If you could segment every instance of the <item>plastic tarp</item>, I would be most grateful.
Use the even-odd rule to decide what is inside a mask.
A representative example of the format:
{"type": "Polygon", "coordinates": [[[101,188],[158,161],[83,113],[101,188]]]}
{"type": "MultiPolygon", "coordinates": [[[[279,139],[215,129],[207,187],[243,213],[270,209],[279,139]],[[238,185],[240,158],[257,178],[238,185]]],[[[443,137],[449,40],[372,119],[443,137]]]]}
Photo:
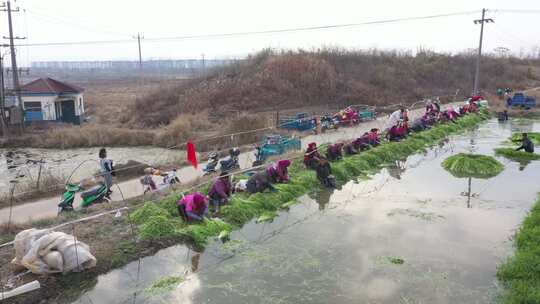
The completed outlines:
{"type": "Polygon", "coordinates": [[[16,235],[14,242],[15,252],[15,257],[12,261],[13,264],[24,267],[36,274],[65,273],[72,271],[79,272],[90,268],[95,267],[97,261],[95,257],[90,253],[89,246],[77,240],[74,236],[61,232],[52,232],[49,230],[40,230],[32,228],[27,230],[22,231],[16,235]]]}

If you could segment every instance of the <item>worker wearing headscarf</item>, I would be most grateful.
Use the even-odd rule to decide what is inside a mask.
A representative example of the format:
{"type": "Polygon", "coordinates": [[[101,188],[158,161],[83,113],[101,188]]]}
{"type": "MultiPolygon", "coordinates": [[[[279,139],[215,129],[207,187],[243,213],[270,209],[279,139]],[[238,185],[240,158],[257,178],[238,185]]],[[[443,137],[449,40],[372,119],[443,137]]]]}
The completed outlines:
{"type": "Polygon", "coordinates": [[[276,163],[274,163],[267,167],[266,171],[272,182],[277,183],[281,183],[286,182],[289,180],[288,173],[288,168],[291,164],[290,160],[280,160],[276,163]]]}
{"type": "Polygon", "coordinates": [[[321,158],[321,157],[318,151],[317,146],[315,142],[313,142],[308,144],[308,147],[304,155],[304,163],[306,167],[310,168],[314,168],[313,161],[321,158]]]}
{"type": "Polygon", "coordinates": [[[227,172],[222,172],[219,177],[215,179],[209,191],[208,190],[208,195],[211,204],[214,208],[214,212],[219,212],[220,206],[227,203],[232,193],[232,185],[230,179],[230,174],[227,172]]]}
{"type": "Polygon", "coordinates": [[[196,192],[185,196],[177,202],[178,210],[180,215],[187,221],[195,220],[201,222],[208,212],[208,203],[206,197],[200,193],[196,192]]]}
{"type": "Polygon", "coordinates": [[[343,143],[335,143],[337,144],[332,144],[328,146],[326,153],[326,158],[331,161],[334,161],[342,159],[342,153],[343,143]]]}

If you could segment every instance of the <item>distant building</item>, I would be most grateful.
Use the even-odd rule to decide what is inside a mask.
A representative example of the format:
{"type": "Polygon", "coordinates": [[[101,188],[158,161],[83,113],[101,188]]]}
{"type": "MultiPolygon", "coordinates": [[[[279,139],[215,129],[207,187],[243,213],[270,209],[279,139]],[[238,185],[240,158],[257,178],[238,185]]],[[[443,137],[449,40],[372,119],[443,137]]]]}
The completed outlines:
{"type": "MultiPolygon", "coordinates": [[[[33,70],[46,69],[77,70],[89,70],[93,69],[102,70],[125,70],[138,69],[140,68],[139,61],[118,60],[116,61],[38,61],[30,63],[33,70]]],[[[234,59],[207,59],[203,60],[199,59],[181,59],[177,60],[149,60],[143,61],[144,70],[164,70],[171,69],[175,70],[202,69],[216,67],[234,63],[238,61],[234,59]]]]}
{"type": "MultiPolygon", "coordinates": [[[[68,123],[79,124],[84,120],[84,100],[83,93],[84,89],[50,78],[39,78],[21,87],[21,95],[23,103],[25,122],[48,121],[55,121],[68,123]]],[[[18,103],[15,98],[14,106],[18,106],[18,103]]]]}

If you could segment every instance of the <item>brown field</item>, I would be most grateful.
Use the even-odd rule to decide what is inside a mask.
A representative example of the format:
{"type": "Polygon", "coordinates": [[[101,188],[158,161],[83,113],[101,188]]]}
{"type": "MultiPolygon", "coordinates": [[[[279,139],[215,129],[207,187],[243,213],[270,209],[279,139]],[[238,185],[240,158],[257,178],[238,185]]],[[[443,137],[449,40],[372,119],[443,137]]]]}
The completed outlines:
{"type": "Polygon", "coordinates": [[[134,105],[137,98],[140,98],[150,91],[154,91],[160,88],[169,86],[178,83],[178,80],[148,78],[141,80],[133,78],[123,80],[119,79],[115,80],[103,81],[96,79],[90,79],[84,82],[75,83],[85,88],[85,100],[86,112],[92,123],[112,125],[118,127],[122,126],[125,121],[129,120],[129,115],[127,110],[134,105]]]}

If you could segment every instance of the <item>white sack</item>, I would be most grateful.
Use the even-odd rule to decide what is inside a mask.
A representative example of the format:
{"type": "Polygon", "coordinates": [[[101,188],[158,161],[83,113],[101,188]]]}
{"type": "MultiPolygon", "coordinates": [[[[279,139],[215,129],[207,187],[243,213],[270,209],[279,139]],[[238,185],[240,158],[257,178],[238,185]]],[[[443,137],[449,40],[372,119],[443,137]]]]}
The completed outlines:
{"type": "Polygon", "coordinates": [[[36,274],[59,273],[59,272],[66,273],[70,271],[82,271],[96,266],[96,258],[90,253],[88,245],[77,240],[71,235],[61,232],[51,232],[46,230],[31,229],[22,231],[16,235],[14,242],[15,250],[15,257],[12,261],[13,264],[24,267],[36,274]]]}

